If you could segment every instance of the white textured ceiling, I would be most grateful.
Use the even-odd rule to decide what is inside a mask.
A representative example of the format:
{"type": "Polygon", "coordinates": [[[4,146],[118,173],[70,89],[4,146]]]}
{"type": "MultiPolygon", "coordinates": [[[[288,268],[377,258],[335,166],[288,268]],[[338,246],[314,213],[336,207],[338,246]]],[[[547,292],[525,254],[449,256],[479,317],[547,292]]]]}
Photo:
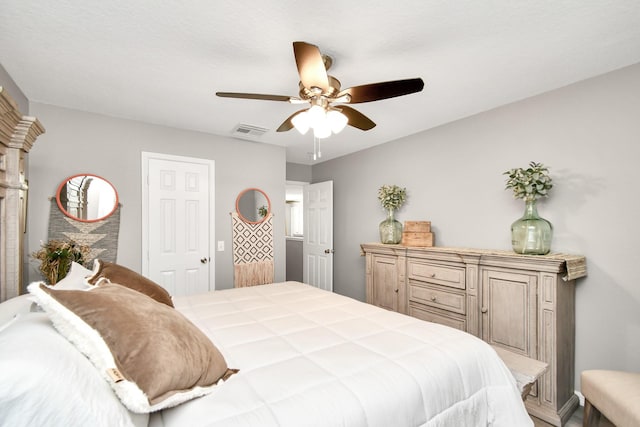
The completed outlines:
{"type": "Polygon", "coordinates": [[[388,1],[379,0],[325,1],[275,0],[225,1],[78,0],[74,1],[0,0],[0,62],[31,101],[226,136],[240,123],[270,129],[257,140],[287,147],[287,161],[311,165],[312,137],[292,131],[277,134],[274,129],[301,106],[280,102],[216,98],[215,91],[248,92],[298,96],[298,78],[291,42],[300,40],[315,44],[335,60],[330,72],[342,82],[342,88],[381,81],[419,77],[427,84],[421,93],[369,103],[351,105],[378,124],[368,133],[351,127],[323,142],[322,161],[411,134],[619,68],[640,62],[640,0],[438,0],[388,1]]]}

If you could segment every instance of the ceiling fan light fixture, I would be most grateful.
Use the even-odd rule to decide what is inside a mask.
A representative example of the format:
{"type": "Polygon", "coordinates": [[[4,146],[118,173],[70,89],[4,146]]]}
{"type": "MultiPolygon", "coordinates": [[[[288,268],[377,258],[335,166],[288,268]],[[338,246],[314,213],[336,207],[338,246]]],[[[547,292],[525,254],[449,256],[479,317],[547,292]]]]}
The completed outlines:
{"type": "Polygon", "coordinates": [[[348,122],[348,118],[344,114],[339,111],[331,109],[327,112],[326,117],[332,132],[336,134],[340,132],[344,129],[348,122]]]}
{"type": "Polygon", "coordinates": [[[348,123],[348,118],[340,111],[318,105],[314,105],[307,110],[300,112],[291,119],[292,124],[303,136],[309,129],[313,129],[315,138],[328,138],[332,133],[336,134],[342,131],[348,123]]]}
{"type": "Polygon", "coordinates": [[[319,139],[321,139],[328,138],[331,134],[331,128],[328,122],[328,121],[325,120],[324,122],[316,124],[313,128],[314,132],[314,136],[319,139]]]}
{"type": "Polygon", "coordinates": [[[325,122],[326,118],[326,111],[322,106],[318,105],[313,105],[308,111],[308,115],[310,123],[310,127],[315,129],[317,125],[318,126],[325,122]]]}
{"type": "Polygon", "coordinates": [[[304,111],[294,116],[291,120],[291,122],[295,128],[297,130],[303,135],[307,133],[311,125],[309,116],[308,111],[304,111]]]}

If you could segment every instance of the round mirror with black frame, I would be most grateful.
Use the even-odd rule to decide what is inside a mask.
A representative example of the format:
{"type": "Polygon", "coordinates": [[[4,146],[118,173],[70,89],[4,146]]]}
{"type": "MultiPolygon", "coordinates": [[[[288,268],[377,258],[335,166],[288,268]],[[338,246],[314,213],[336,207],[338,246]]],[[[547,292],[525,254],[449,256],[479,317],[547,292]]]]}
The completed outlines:
{"type": "Polygon", "coordinates": [[[249,188],[242,191],[238,196],[236,200],[236,211],[238,215],[244,222],[252,224],[258,224],[264,221],[271,212],[271,206],[269,197],[267,196],[265,192],[257,188],[249,188]]]}
{"type": "Polygon", "coordinates": [[[86,222],[94,222],[106,219],[113,214],[118,206],[118,195],[114,186],[107,180],[99,176],[91,174],[78,174],[67,178],[60,184],[56,192],[56,198],[57,204],[61,211],[67,216],[77,221],[86,222]]]}

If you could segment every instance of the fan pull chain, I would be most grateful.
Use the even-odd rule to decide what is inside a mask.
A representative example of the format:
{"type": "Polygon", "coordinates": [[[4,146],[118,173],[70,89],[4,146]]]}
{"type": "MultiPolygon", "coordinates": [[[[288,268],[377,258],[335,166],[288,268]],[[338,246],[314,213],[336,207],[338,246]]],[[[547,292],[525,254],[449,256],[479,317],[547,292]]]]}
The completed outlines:
{"type": "Polygon", "coordinates": [[[321,139],[314,136],[314,146],[313,159],[314,161],[320,158],[321,158],[321,139]]]}

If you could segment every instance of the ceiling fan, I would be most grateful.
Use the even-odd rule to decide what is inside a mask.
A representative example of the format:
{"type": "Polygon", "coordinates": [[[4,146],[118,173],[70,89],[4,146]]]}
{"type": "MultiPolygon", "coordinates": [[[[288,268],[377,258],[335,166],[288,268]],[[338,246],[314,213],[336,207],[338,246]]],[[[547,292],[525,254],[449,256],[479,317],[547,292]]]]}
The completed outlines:
{"type": "Polygon", "coordinates": [[[317,46],[301,41],[293,42],[293,50],[300,79],[299,86],[299,97],[261,94],[226,92],[216,92],[216,96],[231,98],[250,99],[288,102],[294,104],[311,104],[308,108],[293,113],[278,127],[277,132],[289,131],[294,127],[304,134],[309,128],[313,128],[315,138],[325,138],[340,131],[347,125],[366,131],[376,126],[373,121],[358,111],[344,104],[354,104],[375,101],[420,92],[424,86],[423,80],[419,78],[381,82],[356,86],[341,90],[341,82],[327,73],[332,64],[332,58],[322,54],[317,46]]]}

